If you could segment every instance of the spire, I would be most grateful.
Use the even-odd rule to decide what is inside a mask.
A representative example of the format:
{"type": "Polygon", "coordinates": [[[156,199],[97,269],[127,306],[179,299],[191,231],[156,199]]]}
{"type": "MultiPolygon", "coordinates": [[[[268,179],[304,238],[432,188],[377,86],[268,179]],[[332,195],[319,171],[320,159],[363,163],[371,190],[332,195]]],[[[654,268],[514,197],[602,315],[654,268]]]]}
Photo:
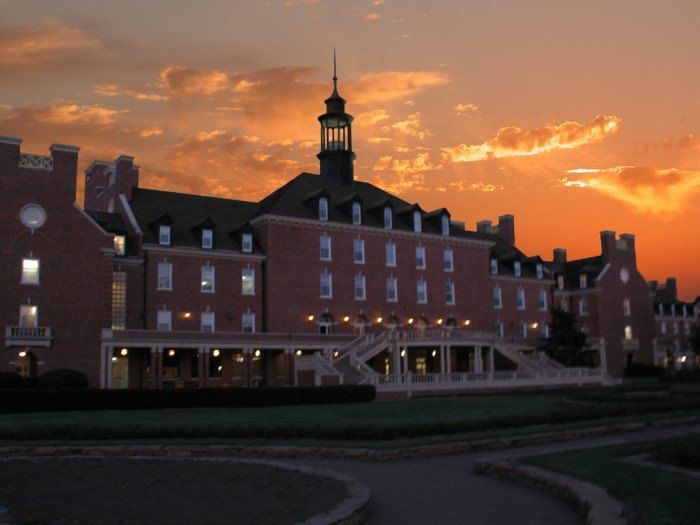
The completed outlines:
{"type": "Polygon", "coordinates": [[[336,62],[336,49],[334,45],[333,50],[333,79],[334,89],[337,85],[336,62]]]}
{"type": "Polygon", "coordinates": [[[337,112],[344,113],[346,101],[339,95],[337,87],[337,71],[336,50],[334,45],[333,50],[333,91],[329,98],[324,101],[327,108],[327,112],[337,112]]]}

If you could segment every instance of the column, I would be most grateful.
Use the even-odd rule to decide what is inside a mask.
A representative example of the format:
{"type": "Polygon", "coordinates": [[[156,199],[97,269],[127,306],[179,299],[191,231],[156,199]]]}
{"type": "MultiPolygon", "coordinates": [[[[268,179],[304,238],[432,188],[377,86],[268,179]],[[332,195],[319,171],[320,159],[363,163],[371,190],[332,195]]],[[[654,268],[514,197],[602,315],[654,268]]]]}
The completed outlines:
{"type": "Polygon", "coordinates": [[[244,387],[252,387],[252,362],[251,358],[252,350],[251,348],[243,348],[244,368],[244,387]]]}
{"type": "Polygon", "coordinates": [[[481,346],[476,346],[475,349],[475,372],[480,373],[484,372],[483,371],[483,367],[482,348],[481,346]]]}
{"type": "Polygon", "coordinates": [[[446,373],[445,352],[445,346],[441,344],[440,349],[440,370],[441,374],[445,374],[446,373]]]}
{"type": "Polygon", "coordinates": [[[494,346],[490,346],[489,348],[488,355],[488,361],[489,379],[493,379],[495,371],[494,346]]]}
{"type": "Polygon", "coordinates": [[[108,364],[107,355],[107,345],[101,344],[100,361],[100,388],[107,388],[107,368],[108,364]]]}
{"type": "Polygon", "coordinates": [[[402,362],[403,360],[403,372],[408,374],[409,370],[408,359],[408,347],[404,346],[402,349],[403,355],[402,362]]]}
{"type": "Polygon", "coordinates": [[[157,360],[155,369],[156,371],[156,388],[162,388],[163,370],[163,347],[157,347],[157,353],[156,351],[157,360]]]}
{"type": "Polygon", "coordinates": [[[148,379],[150,388],[154,388],[154,389],[158,387],[157,382],[157,347],[149,347],[150,368],[149,377],[148,379]]]}
{"type": "Polygon", "coordinates": [[[446,371],[449,375],[452,372],[451,367],[451,345],[448,344],[446,347],[446,371]]]}
{"type": "Polygon", "coordinates": [[[401,372],[400,346],[394,344],[392,352],[392,371],[391,369],[392,374],[400,374],[401,372]]]}
{"type": "Polygon", "coordinates": [[[113,384],[113,363],[112,359],[114,347],[110,345],[105,345],[106,374],[106,388],[112,388],[113,384]]]}
{"type": "Polygon", "coordinates": [[[295,385],[294,359],[294,351],[292,347],[288,347],[284,349],[285,363],[287,370],[287,386],[295,385]]]}
{"type": "Polygon", "coordinates": [[[201,389],[207,386],[207,382],[205,376],[205,370],[208,375],[208,367],[205,367],[205,353],[208,357],[209,349],[208,347],[200,346],[198,349],[198,382],[201,389]]]}

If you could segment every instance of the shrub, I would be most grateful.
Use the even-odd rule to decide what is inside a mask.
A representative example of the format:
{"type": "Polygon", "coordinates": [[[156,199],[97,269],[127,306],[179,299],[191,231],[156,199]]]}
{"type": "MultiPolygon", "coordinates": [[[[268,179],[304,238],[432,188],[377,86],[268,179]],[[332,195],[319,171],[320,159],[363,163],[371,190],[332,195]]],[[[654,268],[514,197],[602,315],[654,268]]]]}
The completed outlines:
{"type": "Polygon", "coordinates": [[[27,380],[19,374],[15,372],[6,372],[0,371],[0,388],[19,388],[27,386],[27,380]]]}
{"type": "Polygon", "coordinates": [[[143,389],[108,390],[79,388],[60,388],[6,389],[0,396],[0,413],[11,413],[98,410],[131,410],[206,407],[257,407],[314,404],[328,404],[370,402],[374,400],[376,392],[372,385],[339,385],[341,386],[248,389],[238,388],[168,389],[161,390],[143,389]]]}
{"type": "Polygon", "coordinates": [[[36,384],[37,388],[72,388],[85,389],[88,385],[88,379],[82,372],[69,369],[56,369],[42,374],[38,379],[36,384]]]}
{"type": "Polygon", "coordinates": [[[663,376],[665,372],[664,368],[653,365],[640,364],[636,363],[632,363],[627,366],[625,373],[627,377],[659,377],[663,376]]]}

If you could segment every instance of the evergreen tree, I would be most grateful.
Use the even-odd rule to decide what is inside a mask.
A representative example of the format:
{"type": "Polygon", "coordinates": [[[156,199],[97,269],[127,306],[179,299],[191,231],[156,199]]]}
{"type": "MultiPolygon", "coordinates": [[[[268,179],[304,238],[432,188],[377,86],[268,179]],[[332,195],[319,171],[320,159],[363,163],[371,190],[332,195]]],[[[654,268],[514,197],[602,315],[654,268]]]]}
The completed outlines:
{"type": "Polygon", "coordinates": [[[587,334],[577,327],[574,315],[557,306],[552,313],[552,322],[549,337],[543,338],[538,348],[552,358],[567,366],[594,366],[594,356],[587,341],[587,334]]]}

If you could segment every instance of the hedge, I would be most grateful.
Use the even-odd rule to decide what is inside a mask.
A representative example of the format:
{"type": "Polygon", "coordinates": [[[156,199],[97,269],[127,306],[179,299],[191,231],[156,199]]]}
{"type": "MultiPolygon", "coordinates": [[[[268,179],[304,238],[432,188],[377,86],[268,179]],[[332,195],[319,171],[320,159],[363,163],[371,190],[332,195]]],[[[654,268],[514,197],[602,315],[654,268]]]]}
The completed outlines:
{"type": "Polygon", "coordinates": [[[0,413],[52,412],[61,411],[110,410],[133,410],[204,407],[260,407],[273,406],[372,402],[377,394],[373,385],[340,385],[338,386],[274,388],[257,388],[253,389],[233,388],[171,389],[132,389],[116,390],[73,388],[8,388],[0,390],[0,413]]]}
{"type": "Polygon", "coordinates": [[[88,384],[88,380],[85,374],[79,371],[70,369],[57,369],[43,373],[37,380],[36,387],[41,388],[87,388],[88,384]]]}
{"type": "Polygon", "coordinates": [[[665,372],[664,368],[657,366],[653,365],[641,364],[637,363],[633,363],[628,365],[625,371],[625,375],[628,377],[659,377],[663,376],[665,372]]]}

